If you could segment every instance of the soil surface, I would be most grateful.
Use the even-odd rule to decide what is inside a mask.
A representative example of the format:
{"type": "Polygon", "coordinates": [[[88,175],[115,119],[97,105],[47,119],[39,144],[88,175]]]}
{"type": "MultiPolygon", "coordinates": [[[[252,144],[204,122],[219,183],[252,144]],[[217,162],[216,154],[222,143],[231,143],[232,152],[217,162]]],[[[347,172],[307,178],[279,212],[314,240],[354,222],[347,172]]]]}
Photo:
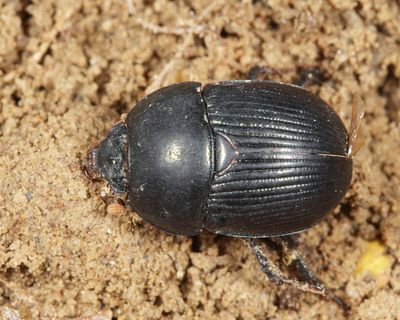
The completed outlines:
{"type": "Polygon", "coordinates": [[[57,0],[0,0],[0,313],[4,319],[226,319],[400,319],[400,6],[398,1],[318,1],[125,0],[109,1],[57,0]],[[245,79],[250,68],[256,65],[266,66],[268,79],[295,83],[307,68],[321,73],[306,88],[330,103],[349,128],[354,94],[359,94],[365,102],[364,145],[354,160],[354,173],[352,186],[338,208],[321,223],[296,238],[298,246],[312,270],[351,307],[348,316],[333,300],[287,287],[277,288],[267,280],[243,240],[205,234],[195,239],[167,235],[144,222],[136,213],[119,205],[109,193],[104,183],[89,181],[82,170],[87,150],[105,136],[115,122],[141,98],[161,86],[180,81],[198,81],[205,83],[229,79],[245,79]]]}

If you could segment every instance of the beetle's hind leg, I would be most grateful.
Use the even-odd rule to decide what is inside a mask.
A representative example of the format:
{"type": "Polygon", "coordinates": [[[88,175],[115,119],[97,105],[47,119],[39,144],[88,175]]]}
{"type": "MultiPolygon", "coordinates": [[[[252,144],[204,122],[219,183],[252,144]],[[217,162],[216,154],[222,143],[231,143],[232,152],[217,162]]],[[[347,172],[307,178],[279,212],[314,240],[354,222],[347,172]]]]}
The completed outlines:
{"type": "Polygon", "coordinates": [[[300,283],[305,283],[309,284],[312,288],[318,290],[322,294],[326,296],[334,301],[347,313],[349,309],[348,305],[339,297],[334,294],[328,289],[325,286],[308,267],[302,258],[300,252],[294,248],[292,237],[288,236],[289,237],[281,237],[269,238],[268,240],[278,245],[282,248],[284,263],[288,266],[293,265],[297,272],[301,280],[300,283]]]}
{"type": "Polygon", "coordinates": [[[272,242],[279,245],[282,249],[283,256],[283,260],[286,266],[293,265],[296,270],[301,281],[308,283],[314,288],[320,291],[325,294],[327,290],[324,285],[315,275],[308,267],[302,258],[298,250],[294,249],[293,246],[292,239],[289,237],[277,237],[268,239],[272,242]]]}
{"type": "Polygon", "coordinates": [[[277,76],[281,77],[283,73],[287,72],[291,69],[278,69],[262,65],[256,65],[252,67],[248,71],[247,75],[247,79],[252,80],[263,80],[270,79],[277,76]]]}
{"type": "Polygon", "coordinates": [[[277,80],[282,81],[285,74],[289,74],[293,73],[297,74],[297,77],[293,84],[302,87],[306,87],[310,85],[317,84],[321,85],[325,81],[327,77],[321,69],[317,67],[309,66],[290,67],[284,68],[273,68],[268,66],[262,65],[255,65],[248,70],[247,77],[250,80],[277,80]]]}
{"type": "MultiPolygon", "coordinates": [[[[290,278],[283,273],[278,266],[271,261],[265,253],[262,247],[263,245],[262,240],[258,239],[250,238],[247,240],[261,267],[262,271],[266,274],[270,281],[279,286],[283,284],[291,285],[298,289],[306,292],[310,292],[318,294],[325,295],[326,294],[326,290],[322,283],[318,282],[315,277],[311,273],[313,281],[307,281],[290,278]]],[[[293,259],[297,261],[302,261],[301,259],[299,260],[293,259]]],[[[303,263],[304,267],[306,265],[303,263]]]]}

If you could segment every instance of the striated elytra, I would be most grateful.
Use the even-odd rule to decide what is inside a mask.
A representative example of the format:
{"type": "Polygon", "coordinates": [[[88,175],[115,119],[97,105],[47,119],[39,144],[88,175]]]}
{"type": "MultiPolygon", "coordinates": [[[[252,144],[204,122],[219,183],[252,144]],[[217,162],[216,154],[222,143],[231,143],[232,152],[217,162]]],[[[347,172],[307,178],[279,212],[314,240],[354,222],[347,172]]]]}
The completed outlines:
{"type": "Polygon", "coordinates": [[[115,193],[126,193],[129,205],[142,217],[156,227],[169,233],[190,236],[199,234],[203,230],[235,237],[258,238],[288,235],[310,228],[336,207],[348,189],[352,174],[352,159],[348,155],[348,134],[338,115],[321,99],[297,86],[267,81],[227,81],[203,86],[196,82],[179,83],[161,89],[145,97],[130,111],[126,120],[115,125],[107,138],[88,154],[87,172],[91,178],[100,177],[105,178],[115,193]]]}

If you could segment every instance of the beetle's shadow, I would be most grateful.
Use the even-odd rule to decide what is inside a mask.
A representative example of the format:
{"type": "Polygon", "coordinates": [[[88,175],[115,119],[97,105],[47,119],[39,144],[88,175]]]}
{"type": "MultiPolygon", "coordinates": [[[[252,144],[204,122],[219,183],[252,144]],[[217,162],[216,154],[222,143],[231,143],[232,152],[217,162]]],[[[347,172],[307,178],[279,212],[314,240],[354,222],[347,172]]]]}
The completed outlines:
{"type": "Polygon", "coordinates": [[[200,235],[195,236],[191,237],[192,242],[191,247],[191,251],[198,253],[203,251],[201,249],[202,245],[202,240],[200,235]]]}
{"type": "Polygon", "coordinates": [[[213,245],[218,248],[218,256],[230,255],[233,253],[228,249],[232,247],[232,243],[238,241],[238,239],[212,233],[207,231],[203,231],[202,234],[190,237],[192,241],[191,246],[191,251],[197,253],[204,253],[213,245]]]}
{"type": "Polygon", "coordinates": [[[225,236],[218,235],[207,231],[203,231],[202,234],[194,236],[191,237],[192,242],[191,247],[191,251],[193,252],[200,253],[204,252],[213,244],[217,246],[218,250],[218,256],[226,254],[226,248],[227,244],[231,239],[225,236]]]}

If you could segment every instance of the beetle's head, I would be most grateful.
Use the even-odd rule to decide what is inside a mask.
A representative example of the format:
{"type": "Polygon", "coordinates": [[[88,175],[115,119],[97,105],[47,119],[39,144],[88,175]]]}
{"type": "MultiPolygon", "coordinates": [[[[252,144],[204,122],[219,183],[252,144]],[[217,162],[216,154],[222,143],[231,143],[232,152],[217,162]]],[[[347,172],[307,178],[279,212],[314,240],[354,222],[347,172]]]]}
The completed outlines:
{"type": "Polygon", "coordinates": [[[89,149],[86,160],[85,173],[89,179],[93,180],[100,179],[105,179],[115,194],[126,193],[127,183],[126,163],[127,155],[127,144],[126,125],[122,122],[118,122],[112,129],[108,136],[95,147],[89,149]]]}

